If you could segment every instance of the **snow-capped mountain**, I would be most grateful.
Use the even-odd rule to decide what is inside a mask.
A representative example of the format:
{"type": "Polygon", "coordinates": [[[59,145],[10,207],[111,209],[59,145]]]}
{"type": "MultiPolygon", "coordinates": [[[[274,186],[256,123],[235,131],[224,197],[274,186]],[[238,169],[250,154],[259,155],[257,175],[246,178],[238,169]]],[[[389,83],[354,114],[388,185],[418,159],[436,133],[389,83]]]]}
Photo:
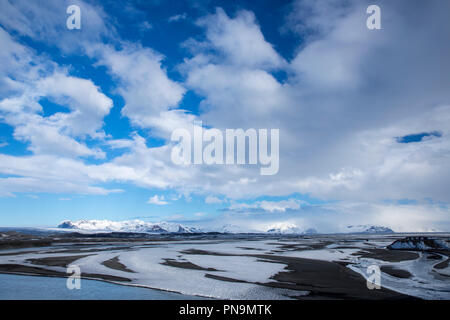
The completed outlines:
{"type": "Polygon", "coordinates": [[[391,229],[387,227],[382,226],[364,225],[349,225],[348,227],[347,225],[345,232],[348,233],[366,233],[370,234],[389,233],[393,233],[395,232],[391,229]]]}
{"type": "Polygon", "coordinates": [[[308,235],[318,234],[318,231],[316,229],[312,228],[310,228],[306,229],[304,232],[303,230],[303,234],[308,235]]]}
{"type": "Polygon", "coordinates": [[[270,226],[264,230],[258,230],[231,224],[226,224],[218,228],[211,228],[203,229],[185,226],[177,223],[164,222],[152,223],[139,220],[120,221],[100,220],[83,220],[75,221],[65,220],[58,225],[57,229],[71,230],[83,232],[122,232],[145,233],[198,233],[215,232],[236,234],[243,233],[258,233],[281,234],[314,234],[318,232],[314,229],[310,229],[304,230],[293,224],[287,223],[278,223],[270,226]]]}
{"type": "Polygon", "coordinates": [[[317,232],[316,230],[312,228],[305,230],[302,229],[298,227],[294,224],[288,223],[278,223],[276,224],[271,226],[267,229],[267,233],[278,234],[316,234],[317,232]]]}
{"type": "Polygon", "coordinates": [[[244,227],[231,224],[225,224],[219,228],[215,228],[211,229],[211,231],[223,233],[258,233],[258,231],[247,228],[244,228],[244,227]]]}
{"type": "Polygon", "coordinates": [[[155,223],[151,223],[138,220],[121,221],[99,220],[81,220],[73,222],[69,220],[65,220],[58,225],[58,228],[65,229],[71,229],[83,231],[97,231],[120,232],[154,233],[187,233],[202,232],[195,228],[189,227],[176,223],[163,222],[155,223]]]}
{"type": "MultiPolygon", "coordinates": [[[[123,232],[146,233],[198,233],[215,232],[236,234],[243,233],[289,234],[307,235],[319,233],[313,228],[306,229],[289,222],[281,222],[272,224],[262,228],[253,229],[243,226],[230,224],[226,224],[220,227],[210,228],[200,228],[182,225],[178,223],[164,222],[153,223],[140,220],[117,221],[105,220],[83,220],[75,221],[65,220],[58,225],[58,229],[63,230],[72,230],[82,232],[123,232]]],[[[365,225],[350,225],[345,228],[345,233],[363,233],[368,234],[395,233],[389,228],[381,226],[365,225]]]]}
{"type": "Polygon", "coordinates": [[[303,232],[298,228],[295,226],[289,226],[287,227],[270,227],[267,231],[267,233],[280,234],[299,234],[303,232]]]}

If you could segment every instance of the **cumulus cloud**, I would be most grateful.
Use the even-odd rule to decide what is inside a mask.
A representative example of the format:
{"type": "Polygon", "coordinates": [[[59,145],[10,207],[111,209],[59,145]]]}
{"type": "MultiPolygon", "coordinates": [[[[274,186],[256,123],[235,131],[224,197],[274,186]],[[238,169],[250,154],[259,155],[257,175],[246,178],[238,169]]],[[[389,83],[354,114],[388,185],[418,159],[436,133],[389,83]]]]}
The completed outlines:
{"type": "Polygon", "coordinates": [[[197,21],[198,25],[206,28],[206,36],[207,40],[205,46],[216,50],[223,55],[227,62],[233,65],[237,65],[242,67],[259,68],[257,67],[276,68],[281,67],[285,61],[281,57],[265,39],[256,20],[255,16],[252,12],[244,10],[239,11],[234,18],[230,18],[223,9],[217,8],[216,13],[202,18],[197,21]]]}
{"type": "Polygon", "coordinates": [[[147,203],[151,204],[160,205],[167,205],[168,203],[168,202],[164,200],[164,196],[153,195],[155,196],[150,197],[147,203]]]}
{"type": "Polygon", "coordinates": [[[183,126],[193,118],[182,110],[171,110],[177,108],[186,90],[182,85],[170,79],[162,65],[163,56],[151,49],[127,43],[119,50],[106,46],[101,45],[89,49],[90,55],[97,58],[100,65],[105,65],[113,76],[119,80],[118,91],[124,99],[126,103],[121,112],[123,116],[129,118],[134,125],[143,128],[156,128],[164,137],[175,128],[183,126]]]}
{"type": "Polygon", "coordinates": [[[70,131],[69,133],[75,136],[89,135],[94,138],[103,126],[103,118],[108,115],[112,105],[112,100],[101,93],[99,88],[90,80],[73,77],[62,73],[56,73],[37,82],[37,90],[42,91],[42,95],[49,99],[52,99],[59,104],[68,106],[73,112],[69,113],[57,113],[51,117],[53,121],[63,123],[67,126],[70,131]]]}
{"type": "MultiPolygon", "coordinates": [[[[280,170],[278,176],[261,178],[252,170],[244,171],[248,183],[239,188],[238,179],[232,184],[232,176],[218,176],[234,186],[233,190],[218,185],[217,189],[233,197],[236,189],[242,197],[258,194],[285,195],[295,192],[309,193],[320,198],[351,200],[358,198],[377,201],[392,197],[432,198],[443,201],[450,200],[440,191],[446,189],[447,163],[444,154],[448,143],[445,125],[430,119],[447,118],[445,105],[435,101],[448,102],[450,98],[441,78],[437,76],[441,67],[448,68],[446,56],[448,49],[444,44],[449,30],[432,26],[425,30],[414,22],[415,9],[402,3],[384,3],[384,28],[376,34],[365,27],[365,3],[349,1],[345,7],[332,17],[324,16],[329,9],[315,8],[310,19],[302,20],[307,27],[318,31],[300,47],[287,69],[290,76],[283,84],[260,65],[253,65],[251,69],[238,69],[239,63],[233,64],[233,56],[211,37],[206,47],[199,46],[191,59],[185,65],[188,86],[206,98],[201,102],[205,112],[201,116],[209,125],[221,128],[240,127],[244,128],[275,127],[280,128],[280,170]],[[427,131],[443,131],[442,137],[413,145],[399,145],[393,137],[427,131]],[[439,41],[424,35],[434,33],[439,41]],[[428,58],[416,63],[418,55],[428,58]],[[215,54],[209,49],[215,47],[215,54]]],[[[445,25],[445,19],[437,2],[420,5],[423,16],[433,16],[437,25],[445,25]]],[[[215,35],[215,29],[222,30],[221,23],[211,19],[203,26],[215,35]]]]}
{"type": "Polygon", "coordinates": [[[29,150],[36,154],[52,154],[72,156],[93,156],[101,159],[105,155],[101,150],[88,148],[83,142],[75,140],[75,137],[86,137],[97,138],[102,137],[103,118],[108,114],[112,106],[112,100],[105,96],[95,84],[90,80],[68,76],[67,71],[49,62],[39,62],[43,60],[31,51],[27,50],[8,35],[0,27],[0,44],[9,50],[2,53],[5,63],[13,60],[12,69],[3,73],[3,81],[8,84],[11,90],[6,89],[0,101],[0,120],[14,128],[14,138],[20,141],[29,142],[29,150]],[[44,98],[67,107],[71,112],[57,112],[49,116],[42,115],[43,107],[39,101],[44,98]]]}
{"type": "Polygon", "coordinates": [[[281,69],[287,65],[286,61],[276,52],[272,45],[264,37],[253,13],[245,10],[238,11],[234,17],[229,17],[223,9],[218,8],[215,14],[207,15],[196,23],[205,29],[205,39],[201,41],[189,39],[185,44],[194,55],[178,68],[186,75],[186,83],[188,87],[204,97],[201,106],[203,113],[200,117],[209,125],[221,128],[228,128],[248,126],[248,119],[254,119],[253,127],[258,123],[273,124],[273,116],[282,109],[289,107],[291,103],[287,94],[286,86],[278,82],[270,71],[281,69]],[[243,115],[236,118],[236,114],[243,115]]]}

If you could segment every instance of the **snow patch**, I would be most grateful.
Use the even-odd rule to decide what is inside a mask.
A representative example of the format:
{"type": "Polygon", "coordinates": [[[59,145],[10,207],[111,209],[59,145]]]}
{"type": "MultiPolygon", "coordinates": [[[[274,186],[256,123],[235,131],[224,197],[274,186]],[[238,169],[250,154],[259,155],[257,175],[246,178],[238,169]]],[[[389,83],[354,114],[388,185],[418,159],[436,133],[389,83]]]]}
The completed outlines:
{"type": "Polygon", "coordinates": [[[447,242],[443,240],[434,238],[422,237],[406,237],[406,238],[398,240],[386,247],[394,250],[418,250],[422,251],[433,250],[450,250],[450,248],[447,242]]]}
{"type": "Polygon", "coordinates": [[[346,227],[346,233],[354,233],[375,234],[393,233],[395,232],[391,229],[387,227],[382,226],[366,225],[350,225],[346,227]]]}

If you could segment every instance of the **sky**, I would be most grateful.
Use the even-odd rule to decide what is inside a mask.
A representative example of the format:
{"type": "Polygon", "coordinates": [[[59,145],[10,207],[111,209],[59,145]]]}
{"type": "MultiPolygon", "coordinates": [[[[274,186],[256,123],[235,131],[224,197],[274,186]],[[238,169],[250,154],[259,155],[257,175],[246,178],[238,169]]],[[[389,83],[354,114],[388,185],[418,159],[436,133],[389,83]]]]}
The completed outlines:
{"type": "Polygon", "coordinates": [[[399,232],[418,231],[450,231],[450,18],[450,1],[426,1],[341,0],[245,1],[151,1],[0,0],[0,226],[55,226],[63,220],[89,219],[167,221],[208,228],[226,225],[264,231],[276,226],[295,226],[303,230],[314,228],[320,232],[343,232],[348,225],[382,225],[399,232]],[[206,129],[279,129],[279,171],[273,175],[260,175],[260,165],[177,165],[171,161],[171,153],[176,143],[170,139],[174,130],[191,127],[200,121],[206,129]],[[381,13],[381,29],[369,30],[367,6],[377,4],[381,13]],[[81,29],[68,29],[66,23],[70,15],[66,11],[70,5],[80,6],[81,29]]]}

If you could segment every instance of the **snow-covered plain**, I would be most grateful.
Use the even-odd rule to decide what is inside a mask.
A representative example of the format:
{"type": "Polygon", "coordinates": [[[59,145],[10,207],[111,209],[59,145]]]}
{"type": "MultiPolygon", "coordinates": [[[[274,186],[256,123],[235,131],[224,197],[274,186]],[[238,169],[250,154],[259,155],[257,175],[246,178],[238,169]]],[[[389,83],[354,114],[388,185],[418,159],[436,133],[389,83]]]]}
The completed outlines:
{"type": "Polygon", "coordinates": [[[329,236],[303,238],[244,240],[196,240],[174,241],[154,241],[122,243],[107,243],[92,245],[85,243],[75,252],[70,244],[53,247],[1,251],[0,264],[18,264],[38,267],[66,273],[65,267],[58,266],[34,265],[29,259],[72,256],[84,256],[72,263],[78,265],[83,273],[92,274],[103,274],[127,278],[131,280],[127,285],[141,286],[199,296],[224,299],[287,299],[308,294],[310,292],[275,288],[262,285],[275,281],[272,277],[281,272],[288,271],[286,264],[256,257],[262,255],[272,255],[349,263],[348,267],[367,278],[366,270],[369,265],[387,265],[411,272],[412,277],[408,279],[397,278],[382,272],[381,285],[395,291],[427,299],[450,299],[450,278],[444,274],[449,271],[444,268],[437,271],[432,267],[448,258],[443,254],[440,260],[428,259],[427,253],[420,253],[418,259],[398,262],[388,262],[372,258],[364,258],[357,254],[362,250],[373,248],[384,248],[393,242],[392,238],[375,237],[368,239],[341,237],[337,239],[329,236]],[[119,270],[108,267],[101,263],[115,258],[129,270],[119,270]],[[67,249],[72,249],[71,253],[63,252],[67,249]],[[88,251],[94,248],[101,251],[88,251]]]}
{"type": "MultiPolygon", "coordinates": [[[[383,272],[381,274],[381,285],[386,288],[402,293],[425,299],[433,299],[431,300],[441,299],[450,300],[450,278],[443,276],[439,276],[437,272],[433,268],[437,261],[427,259],[427,253],[420,253],[420,259],[399,262],[395,264],[396,268],[408,271],[412,274],[412,277],[407,279],[403,279],[395,277],[383,272]]],[[[383,263],[377,260],[368,258],[364,258],[349,266],[353,270],[359,273],[366,278],[367,278],[366,270],[369,265],[394,265],[390,263],[383,263]]]]}

